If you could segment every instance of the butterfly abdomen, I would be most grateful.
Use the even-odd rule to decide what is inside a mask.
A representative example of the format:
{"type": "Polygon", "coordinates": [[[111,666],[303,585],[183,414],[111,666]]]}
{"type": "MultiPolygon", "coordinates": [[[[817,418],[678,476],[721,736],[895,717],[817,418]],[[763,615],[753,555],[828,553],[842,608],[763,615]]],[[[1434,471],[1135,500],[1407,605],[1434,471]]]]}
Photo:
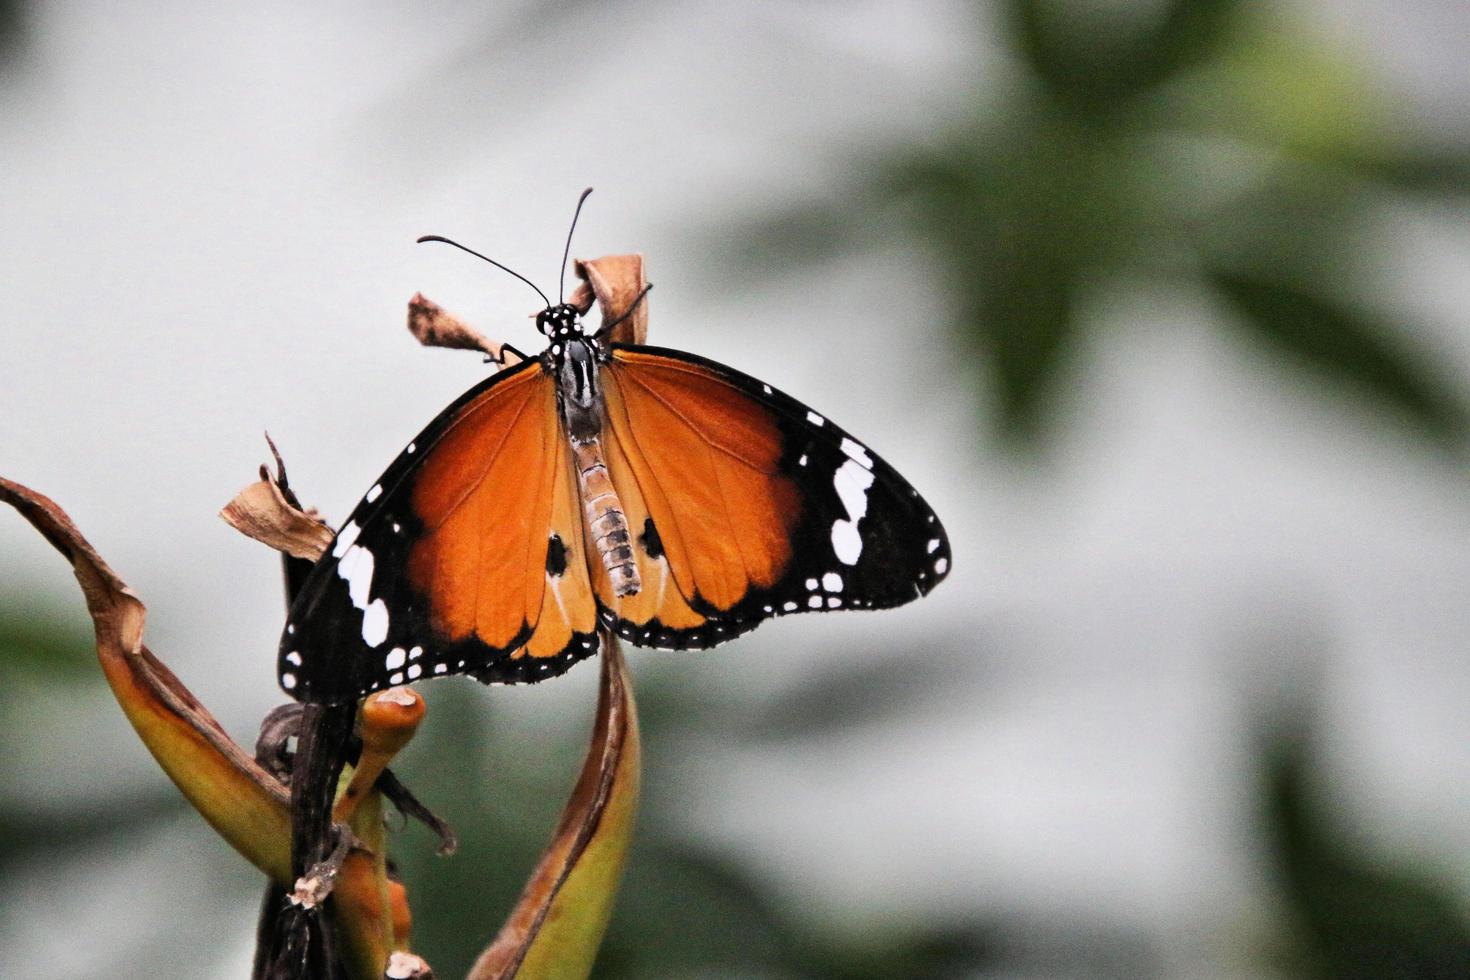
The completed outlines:
{"type": "Polygon", "coordinates": [[[599,437],[584,440],[572,439],[574,465],[577,469],[586,523],[596,548],[600,555],[616,596],[621,597],[637,594],[641,589],[641,580],[634,557],[627,520],[604,459],[599,437]]]}

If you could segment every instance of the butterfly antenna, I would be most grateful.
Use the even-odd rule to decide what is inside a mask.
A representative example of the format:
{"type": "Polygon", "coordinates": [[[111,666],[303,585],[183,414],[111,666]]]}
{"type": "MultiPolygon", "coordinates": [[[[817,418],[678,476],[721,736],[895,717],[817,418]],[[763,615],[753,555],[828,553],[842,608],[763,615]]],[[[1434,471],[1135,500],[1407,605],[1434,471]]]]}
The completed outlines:
{"type": "Polygon", "coordinates": [[[568,234],[559,276],[559,303],[564,303],[564,277],[570,250],[570,246],[580,212],[586,199],[592,192],[593,188],[589,187],[584,190],[579,198],[568,234]]]}
{"type": "Polygon", "coordinates": [[[447,238],[436,235],[426,235],[417,239],[416,243],[439,242],[450,245],[477,257],[510,274],[525,283],[538,293],[548,309],[552,306],[546,294],[527,278],[504,265],[474,250],[447,238]]]}

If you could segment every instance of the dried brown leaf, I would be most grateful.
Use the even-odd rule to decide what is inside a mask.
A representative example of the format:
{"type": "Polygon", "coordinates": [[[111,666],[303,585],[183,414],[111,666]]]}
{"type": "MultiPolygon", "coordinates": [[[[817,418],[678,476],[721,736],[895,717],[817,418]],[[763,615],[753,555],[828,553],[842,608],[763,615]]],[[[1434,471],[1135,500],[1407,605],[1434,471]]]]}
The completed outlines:
{"type": "MultiPolygon", "coordinates": [[[[120,707],[162,769],[196,809],[227,842],[280,885],[292,886],[289,800],[286,787],[226,734],[223,728],[183,684],[142,642],[145,608],[138,596],[112,571],[63,510],[48,497],[0,477],[0,501],[11,505],[71,563],[93,621],[99,662],[120,707]]],[[[392,945],[393,932],[385,890],[379,797],[374,793],[357,812],[352,829],[375,853],[352,851],[344,861],[336,892],[336,916],[359,976],[379,977],[392,945]]]]}
{"type": "Polygon", "coordinates": [[[408,302],[408,329],[422,345],[442,348],[478,350],[484,353],[501,366],[510,366],[522,359],[514,352],[491,340],[419,293],[408,302]]]}
{"type": "Polygon", "coordinates": [[[240,532],[277,550],[297,558],[315,562],[331,544],[333,532],[325,523],[291,503],[274,480],[263,478],[241,490],[219,513],[222,518],[240,532]]]}
{"type": "Polygon", "coordinates": [[[289,831],[286,788],[229,738],[222,727],[173,674],[141,643],[145,608],[134,592],[108,567],[61,508],[48,498],[0,477],[0,499],[14,507],[68,559],[81,586],[94,626],[99,661],[122,709],[162,768],[207,820],[248,859],[281,883],[290,882],[289,831]]]}
{"type": "Polygon", "coordinates": [[[648,327],[648,297],[645,292],[647,286],[642,253],[605,256],[589,260],[576,259],[574,266],[577,275],[584,280],[574,292],[569,302],[586,313],[594,299],[599,303],[603,327],[627,315],[612,331],[611,339],[617,342],[642,344],[646,342],[648,327]],[[629,309],[641,295],[642,299],[628,316],[629,309]]]}

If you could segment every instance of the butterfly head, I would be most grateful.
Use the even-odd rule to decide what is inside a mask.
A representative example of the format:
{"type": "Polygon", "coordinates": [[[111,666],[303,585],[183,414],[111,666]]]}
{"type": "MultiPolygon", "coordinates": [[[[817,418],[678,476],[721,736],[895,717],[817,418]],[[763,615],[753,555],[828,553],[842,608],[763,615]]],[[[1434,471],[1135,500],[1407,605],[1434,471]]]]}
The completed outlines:
{"type": "Polygon", "coordinates": [[[547,307],[537,315],[537,329],[550,340],[565,340],[583,335],[579,310],[570,304],[563,303],[547,307]]]}

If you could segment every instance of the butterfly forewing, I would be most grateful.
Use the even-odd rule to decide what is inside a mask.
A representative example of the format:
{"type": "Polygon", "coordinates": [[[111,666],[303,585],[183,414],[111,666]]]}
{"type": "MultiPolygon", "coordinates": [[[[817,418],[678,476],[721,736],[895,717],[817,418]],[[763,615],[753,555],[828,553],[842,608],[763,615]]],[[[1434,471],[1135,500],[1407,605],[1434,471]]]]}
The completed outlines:
{"type": "Polygon", "coordinates": [[[526,681],[558,673],[595,650],[595,610],[580,549],[575,483],[556,417],[554,387],[538,362],[529,361],[470,390],[415,438],[358,505],[308,579],[289,612],[279,666],[282,686],[298,698],[333,702],[425,676],[469,673],[487,681],[526,681]]]}

